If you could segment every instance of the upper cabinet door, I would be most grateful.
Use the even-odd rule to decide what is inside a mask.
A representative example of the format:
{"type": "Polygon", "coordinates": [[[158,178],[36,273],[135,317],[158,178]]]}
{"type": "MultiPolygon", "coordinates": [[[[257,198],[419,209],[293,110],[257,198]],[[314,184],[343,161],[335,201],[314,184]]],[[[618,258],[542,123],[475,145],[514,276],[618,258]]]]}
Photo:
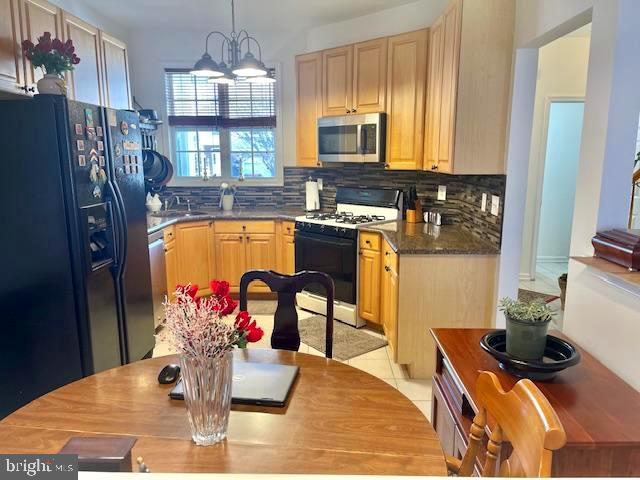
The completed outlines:
{"type": "Polygon", "coordinates": [[[442,73],[443,51],[443,39],[444,33],[443,22],[443,18],[439,17],[430,28],[429,39],[428,71],[427,92],[425,115],[425,128],[424,157],[423,168],[426,170],[435,170],[437,166],[439,150],[442,97],[442,73]]]}
{"type": "Polygon", "coordinates": [[[423,152],[425,96],[427,60],[428,29],[424,29],[394,36],[388,39],[387,92],[387,132],[386,167],[392,169],[418,170],[422,168],[423,152]]]}
{"type": "Polygon", "coordinates": [[[296,107],[296,128],[297,166],[313,167],[318,165],[317,156],[317,120],[322,114],[322,52],[296,56],[296,77],[297,82],[296,91],[297,100],[296,107]]]}
{"type": "Polygon", "coordinates": [[[349,113],[353,110],[352,94],[353,90],[352,76],[353,72],[353,46],[346,46],[323,51],[322,65],[323,69],[322,87],[323,105],[323,115],[327,116],[332,115],[342,115],[349,113]]]}
{"type": "Polygon", "coordinates": [[[131,108],[131,98],[127,48],[125,44],[117,39],[108,35],[101,31],[100,34],[100,42],[103,58],[103,69],[105,106],[117,109],[127,109],[131,108]]]}
{"type": "Polygon", "coordinates": [[[74,66],[74,70],[67,73],[68,96],[71,99],[103,106],[103,98],[101,85],[102,79],[101,56],[100,52],[99,29],[63,11],[63,33],[64,41],[71,39],[75,47],[75,52],[81,59],[80,63],[74,66]]]}
{"type": "Polygon", "coordinates": [[[0,88],[13,92],[17,92],[22,85],[24,73],[22,56],[21,51],[21,32],[19,8],[18,0],[0,0],[0,88]]]}
{"type": "Polygon", "coordinates": [[[443,15],[442,22],[443,33],[442,76],[440,122],[438,149],[438,156],[436,164],[438,171],[447,172],[453,172],[453,164],[456,112],[457,92],[462,8],[459,1],[453,1],[443,15]]]}
{"type": "MultiPolygon", "coordinates": [[[[21,4],[22,34],[22,39],[28,39],[37,44],[37,38],[41,36],[45,32],[50,32],[53,37],[62,38],[62,22],[61,17],[62,13],[61,9],[45,0],[20,0],[21,4]]],[[[27,87],[35,87],[36,82],[43,76],[41,69],[34,69],[29,61],[25,59],[25,76],[27,87]]]]}
{"type": "Polygon", "coordinates": [[[387,39],[383,38],[360,43],[354,45],[354,66],[353,89],[353,108],[359,113],[384,112],[386,103],[387,48],[387,39]]]}

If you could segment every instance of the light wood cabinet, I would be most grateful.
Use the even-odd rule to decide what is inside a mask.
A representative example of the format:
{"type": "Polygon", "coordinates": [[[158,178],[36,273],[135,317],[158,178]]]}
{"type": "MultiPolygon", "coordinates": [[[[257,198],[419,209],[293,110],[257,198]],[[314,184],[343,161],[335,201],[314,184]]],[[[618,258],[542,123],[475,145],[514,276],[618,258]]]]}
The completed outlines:
{"type": "Polygon", "coordinates": [[[387,85],[387,146],[385,167],[391,169],[399,169],[414,170],[422,168],[423,156],[425,93],[427,66],[428,29],[425,29],[394,36],[388,39],[387,85]]]}
{"type": "Polygon", "coordinates": [[[216,261],[216,278],[228,281],[232,292],[238,292],[240,283],[241,276],[247,271],[244,235],[242,233],[230,234],[224,234],[216,233],[214,236],[215,239],[214,246],[216,261]]]}
{"type": "Polygon", "coordinates": [[[353,91],[352,104],[354,113],[385,112],[386,101],[387,53],[387,38],[381,38],[353,45],[353,53],[354,63],[353,70],[353,91]]]}
{"type": "Polygon", "coordinates": [[[429,80],[427,86],[426,130],[423,168],[445,173],[464,174],[504,174],[506,138],[510,93],[515,8],[513,2],[506,0],[489,0],[485,2],[454,0],[431,28],[430,41],[429,80]]]}
{"type": "Polygon", "coordinates": [[[22,54],[21,41],[28,39],[35,43],[44,32],[50,32],[52,36],[63,40],[72,39],[81,62],[71,72],[67,72],[66,79],[68,89],[67,96],[71,99],[119,109],[131,108],[130,80],[126,45],[122,42],[81,19],[72,15],[46,0],[0,0],[0,89],[14,93],[37,93],[36,83],[43,75],[41,69],[35,69],[22,54]]]}
{"type": "Polygon", "coordinates": [[[295,226],[295,222],[284,221],[277,224],[276,237],[276,245],[278,253],[277,264],[277,271],[280,273],[291,275],[295,273],[295,242],[294,238],[295,226]]]}
{"type": "Polygon", "coordinates": [[[393,251],[389,244],[385,241],[382,248],[383,259],[382,262],[381,308],[382,326],[391,351],[393,361],[397,361],[398,355],[398,346],[397,342],[398,336],[398,290],[399,286],[397,254],[393,251]]]}
{"type": "Polygon", "coordinates": [[[377,324],[381,324],[380,307],[381,253],[377,250],[361,249],[359,252],[359,277],[358,300],[358,313],[360,317],[368,322],[377,324]]]}
{"type": "Polygon", "coordinates": [[[297,166],[311,167],[320,165],[317,159],[317,120],[322,114],[322,52],[296,56],[296,140],[297,166]]]}
{"type": "Polygon", "coordinates": [[[22,39],[21,32],[19,6],[18,0],[0,0],[0,88],[12,92],[18,92],[23,83],[24,71],[23,60],[21,50],[21,43],[22,39]]]}
{"type": "Polygon", "coordinates": [[[74,66],[74,70],[66,73],[68,91],[67,95],[69,99],[75,100],[98,105],[103,105],[102,72],[101,52],[98,28],[95,27],[64,11],[62,15],[63,33],[63,41],[72,39],[77,53],[81,58],[81,62],[74,66]]]}
{"type": "Polygon", "coordinates": [[[177,255],[177,276],[178,284],[185,285],[189,283],[199,285],[198,295],[210,294],[209,281],[215,277],[215,263],[213,245],[213,234],[212,221],[200,221],[179,224],[175,226],[177,255]]]}
{"type": "Polygon", "coordinates": [[[165,243],[165,259],[166,277],[168,297],[173,297],[173,293],[175,292],[175,288],[178,284],[177,265],[177,251],[175,245],[175,240],[169,243],[165,243]]]}
{"type": "Polygon", "coordinates": [[[127,47],[125,43],[101,31],[100,34],[100,44],[102,55],[103,89],[104,101],[105,106],[116,109],[129,109],[132,105],[132,100],[130,88],[128,54],[127,47]]]}
{"type": "MultiPolygon", "coordinates": [[[[215,251],[217,272],[217,278],[229,281],[232,292],[239,292],[240,278],[246,271],[256,269],[265,269],[270,270],[276,268],[277,263],[276,232],[275,221],[217,221],[215,225],[215,251]]],[[[270,291],[267,286],[259,282],[252,282],[249,288],[249,292],[259,292],[270,291]]]]}
{"type": "MultiPolygon", "coordinates": [[[[247,270],[258,270],[256,269],[272,270],[276,264],[276,238],[275,234],[268,233],[264,234],[252,233],[245,234],[246,250],[246,264],[247,270]]],[[[269,287],[261,282],[255,281],[249,285],[249,291],[264,292],[270,292],[269,287]]]]}
{"type": "MultiPolygon", "coordinates": [[[[22,34],[22,39],[28,39],[37,44],[37,38],[41,36],[45,32],[50,32],[53,37],[62,38],[62,10],[55,5],[45,0],[21,0],[21,6],[22,34]]],[[[24,62],[26,88],[32,89],[28,93],[34,93],[36,83],[43,75],[41,69],[35,69],[28,60],[24,62]]]]}
{"type": "Polygon", "coordinates": [[[322,111],[324,116],[335,115],[344,115],[351,112],[353,103],[353,46],[350,45],[345,47],[340,47],[322,51],[322,101],[323,107],[322,111]]]}

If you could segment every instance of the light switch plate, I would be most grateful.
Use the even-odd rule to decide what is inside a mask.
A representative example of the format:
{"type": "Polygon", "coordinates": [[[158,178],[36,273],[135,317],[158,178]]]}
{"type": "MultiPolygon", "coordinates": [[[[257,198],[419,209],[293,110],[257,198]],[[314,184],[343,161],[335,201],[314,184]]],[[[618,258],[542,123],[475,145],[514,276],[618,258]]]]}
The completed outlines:
{"type": "Polygon", "coordinates": [[[446,195],[447,187],[443,185],[440,185],[439,187],[438,185],[437,200],[442,201],[446,200],[446,195]]]}
{"type": "Polygon", "coordinates": [[[323,190],[323,179],[321,178],[317,178],[318,190],[321,191],[323,190]]]}
{"type": "Polygon", "coordinates": [[[482,194],[481,207],[481,211],[484,212],[486,211],[487,203],[487,194],[485,193],[482,194]]]}
{"type": "Polygon", "coordinates": [[[491,199],[491,214],[497,217],[499,213],[500,197],[492,194],[491,199]]]}

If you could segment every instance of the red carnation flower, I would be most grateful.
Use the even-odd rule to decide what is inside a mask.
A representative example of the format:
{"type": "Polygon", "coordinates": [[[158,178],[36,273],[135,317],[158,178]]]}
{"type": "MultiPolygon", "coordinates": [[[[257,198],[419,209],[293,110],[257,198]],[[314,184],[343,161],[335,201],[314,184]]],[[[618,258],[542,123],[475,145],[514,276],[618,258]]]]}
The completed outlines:
{"type": "Polygon", "coordinates": [[[71,60],[72,62],[72,64],[76,65],[80,63],[80,57],[79,57],[74,54],[73,55],[71,60]]]}
{"type": "Polygon", "coordinates": [[[247,311],[240,311],[236,316],[235,325],[238,330],[246,330],[248,326],[249,326],[251,321],[251,317],[247,311]]]}
{"type": "Polygon", "coordinates": [[[27,51],[32,49],[35,45],[31,41],[27,39],[22,42],[22,47],[23,51],[27,52],[27,51]]]}
{"type": "Polygon", "coordinates": [[[253,322],[254,327],[247,331],[246,339],[248,342],[253,343],[258,341],[263,337],[264,333],[263,329],[259,327],[255,326],[255,322],[253,322]]]}
{"type": "Polygon", "coordinates": [[[226,281],[210,280],[210,286],[213,294],[220,297],[228,296],[230,289],[230,284],[226,281]]]}
{"type": "Polygon", "coordinates": [[[218,304],[217,308],[219,315],[223,316],[231,314],[237,306],[237,302],[227,295],[222,297],[218,298],[218,304]]]}
{"type": "Polygon", "coordinates": [[[57,38],[52,41],[52,47],[53,49],[59,51],[57,52],[63,53],[63,45],[62,41],[57,38]]]}

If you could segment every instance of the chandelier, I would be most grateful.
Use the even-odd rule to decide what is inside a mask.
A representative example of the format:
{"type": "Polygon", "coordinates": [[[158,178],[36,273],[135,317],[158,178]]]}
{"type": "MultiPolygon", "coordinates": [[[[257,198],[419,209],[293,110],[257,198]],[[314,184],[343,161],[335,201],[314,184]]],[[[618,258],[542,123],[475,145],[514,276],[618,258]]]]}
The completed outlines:
{"type": "Polygon", "coordinates": [[[252,83],[272,83],[276,81],[272,71],[267,68],[262,61],[261,48],[257,40],[244,29],[237,33],[235,27],[235,9],[234,0],[231,0],[231,9],[232,31],[228,36],[218,31],[212,31],[206,36],[205,45],[205,52],[191,70],[191,74],[198,76],[208,77],[210,82],[224,84],[234,84],[237,78],[243,78],[252,83]],[[209,52],[209,40],[212,35],[218,35],[222,37],[220,62],[215,62],[209,52]],[[252,41],[258,48],[258,58],[255,57],[251,50],[252,41]],[[243,57],[242,53],[243,47],[247,48],[243,57]]]}

